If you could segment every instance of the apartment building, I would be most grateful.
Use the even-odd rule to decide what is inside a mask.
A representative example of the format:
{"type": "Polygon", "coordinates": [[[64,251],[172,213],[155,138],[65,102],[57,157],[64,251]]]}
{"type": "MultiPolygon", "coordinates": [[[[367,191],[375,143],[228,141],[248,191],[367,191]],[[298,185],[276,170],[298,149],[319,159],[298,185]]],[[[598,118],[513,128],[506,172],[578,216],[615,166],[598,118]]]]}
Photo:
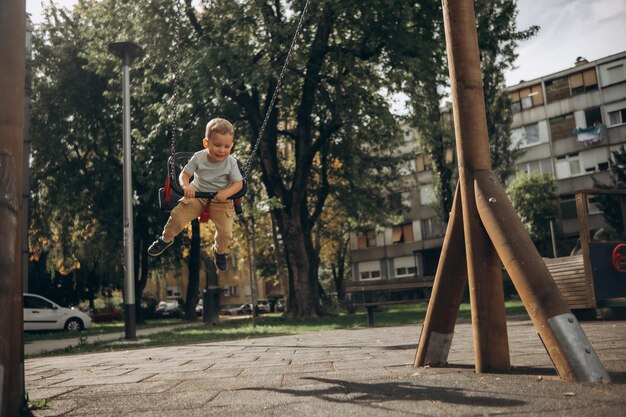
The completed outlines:
{"type": "MultiPolygon", "coordinates": [[[[513,118],[512,127],[512,143],[525,151],[516,164],[517,171],[551,173],[557,180],[560,208],[559,229],[564,236],[577,237],[579,233],[574,194],[576,190],[594,188],[594,180],[607,183],[610,152],[626,144],[626,51],[591,62],[579,57],[574,67],[508,88],[512,101],[513,118]]],[[[356,303],[378,300],[399,300],[426,296],[435,274],[445,229],[430,206],[434,199],[432,176],[425,155],[418,147],[415,134],[408,126],[405,130],[405,144],[401,152],[415,154],[415,160],[406,168],[404,199],[412,208],[404,216],[403,223],[390,227],[381,227],[355,234],[351,237],[352,275],[350,281],[346,283],[346,290],[356,303]]],[[[603,217],[591,195],[589,225],[594,228],[605,226],[603,217]]],[[[452,148],[448,157],[452,161],[452,148]]]]}
{"type": "MultiPolygon", "coordinates": [[[[407,166],[401,167],[402,198],[405,205],[409,206],[410,210],[403,214],[402,222],[391,227],[378,227],[351,235],[352,279],[345,283],[345,289],[354,304],[375,301],[397,301],[427,297],[432,286],[445,231],[445,227],[436,215],[432,205],[435,199],[432,174],[430,170],[426,154],[420,150],[415,131],[407,126],[403,126],[404,142],[398,151],[404,155],[415,155],[407,166]]],[[[451,160],[453,154],[451,149],[448,156],[451,160]]]]}
{"type": "MultiPolygon", "coordinates": [[[[560,209],[559,227],[564,236],[575,237],[579,234],[574,195],[575,190],[594,188],[594,180],[605,184],[609,180],[608,169],[611,152],[626,144],[626,51],[591,62],[579,57],[574,67],[533,80],[524,82],[509,88],[514,116],[512,126],[513,145],[519,145],[526,153],[515,163],[518,171],[546,173],[552,173],[557,181],[560,209]]],[[[594,197],[589,197],[590,228],[605,227],[603,215],[594,203],[594,197]]]]}

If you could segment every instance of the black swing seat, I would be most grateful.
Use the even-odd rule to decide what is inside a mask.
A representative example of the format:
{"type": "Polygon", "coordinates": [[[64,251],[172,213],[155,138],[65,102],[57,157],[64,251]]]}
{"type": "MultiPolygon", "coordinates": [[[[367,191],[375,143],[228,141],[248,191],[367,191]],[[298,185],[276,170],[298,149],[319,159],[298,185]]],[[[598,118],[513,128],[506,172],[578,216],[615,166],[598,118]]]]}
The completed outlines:
{"type": "MultiPolygon", "coordinates": [[[[159,208],[166,212],[170,211],[177,205],[179,200],[185,195],[179,183],[175,170],[169,169],[170,166],[176,166],[176,162],[182,160],[188,160],[193,156],[194,152],[177,152],[168,158],[168,172],[170,192],[169,198],[167,198],[166,191],[166,187],[160,187],[158,194],[159,208]]],[[[234,201],[234,205],[235,211],[238,215],[242,214],[242,208],[239,200],[247,193],[247,183],[243,166],[241,162],[237,160],[238,167],[244,179],[242,189],[237,193],[229,198],[234,201]]],[[[195,198],[204,198],[212,200],[217,193],[213,192],[195,192],[195,198]]]]}

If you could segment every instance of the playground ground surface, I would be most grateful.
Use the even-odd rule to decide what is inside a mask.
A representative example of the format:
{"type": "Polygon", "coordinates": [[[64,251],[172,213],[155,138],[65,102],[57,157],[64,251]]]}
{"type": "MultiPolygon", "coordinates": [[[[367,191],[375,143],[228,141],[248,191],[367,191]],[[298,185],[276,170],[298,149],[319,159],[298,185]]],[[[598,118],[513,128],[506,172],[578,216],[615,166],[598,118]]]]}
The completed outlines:
{"type": "Polygon", "coordinates": [[[26,389],[32,403],[44,407],[30,412],[35,416],[159,416],[175,414],[182,416],[337,416],[471,416],[478,415],[623,416],[626,409],[626,321],[593,321],[580,323],[613,382],[609,384],[588,385],[562,381],[558,376],[531,322],[525,319],[512,319],[507,322],[512,371],[504,374],[476,374],[474,368],[471,323],[457,323],[447,368],[414,368],[413,363],[421,325],[411,325],[334,330],[239,340],[81,354],[27,358],[25,362],[26,389]]]}

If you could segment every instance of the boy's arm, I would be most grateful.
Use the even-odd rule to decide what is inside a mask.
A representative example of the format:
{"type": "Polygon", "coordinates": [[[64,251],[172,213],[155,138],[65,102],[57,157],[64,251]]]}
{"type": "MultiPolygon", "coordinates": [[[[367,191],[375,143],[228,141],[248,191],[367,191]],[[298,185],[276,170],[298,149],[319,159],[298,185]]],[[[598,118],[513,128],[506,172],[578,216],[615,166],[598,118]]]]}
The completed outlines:
{"type": "Polygon", "coordinates": [[[243,187],[243,181],[237,181],[232,183],[227,187],[219,191],[214,198],[215,201],[225,203],[227,199],[240,191],[243,187]]]}
{"type": "Polygon", "coordinates": [[[191,176],[190,174],[183,170],[180,175],[179,177],[179,181],[183,189],[185,197],[192,198],[195,196],[195,192],[196,190],[189,183],[191,176]]]}

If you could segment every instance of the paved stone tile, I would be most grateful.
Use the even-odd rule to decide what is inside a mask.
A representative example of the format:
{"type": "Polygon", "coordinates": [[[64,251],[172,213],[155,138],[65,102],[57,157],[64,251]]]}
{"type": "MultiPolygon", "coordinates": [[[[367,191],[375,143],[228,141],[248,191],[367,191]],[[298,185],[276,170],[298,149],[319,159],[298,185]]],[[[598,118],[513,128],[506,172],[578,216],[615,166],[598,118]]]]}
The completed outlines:
{"type": "Polygon", "coordinates": [[[604,365],[614,379],[614,384],[585,385],[560,381],[531,323],[527,321],[512,321],[508,326],[512,371],[504,374],[476,374],[474,370],[471,323],[457,324],[447,368],[412,368],[420,329],[412,326],[319,332],[246,340],[79,355],[26,359],[26,386],[33,399],[50,398],[52,409],[36,410],[34,416],[161,416],[175,413],[180,416],[311,416],[397,416],[418,415],[441,416],[505,415],[622,416],[626,407],[626,322],[587,322],[583,327],[604,365]]]}

